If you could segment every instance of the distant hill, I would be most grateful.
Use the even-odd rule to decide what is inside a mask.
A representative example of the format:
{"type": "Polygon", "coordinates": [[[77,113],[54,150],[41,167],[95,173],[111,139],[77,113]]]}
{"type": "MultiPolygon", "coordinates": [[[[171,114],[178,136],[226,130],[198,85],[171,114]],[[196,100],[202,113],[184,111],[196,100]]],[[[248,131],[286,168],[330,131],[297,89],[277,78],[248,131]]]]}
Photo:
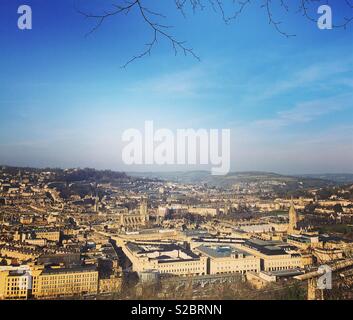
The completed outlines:
{"type": "Polygon", "coordinates": [[[349,173],[333,174],[327,173],[325,174],[307,174],[299,175],[297,176],[308,178],[322,179],[332,181],[339,183],[346,184],[353,183],[353,173],[349,173]]]}
{"type": "Polygon", "coordinates": [[[51,171],[56,173],[56,181],[69,181],[67,182],[82,181],[111,182],[115,180],[126,179],[130,177],[171,181],[188,184],[205,184],[212,186],[229,188],[238,183],[262,183],[266,185],[278,186],[285,189],[290,190],[309,188],[316,188],[329,187],[353,183],[353,174],[348,173],[336,174],[327,173],[323,174],[282,175],[277,173],[257,171],[231,172],[223,176],[217,176],[211,175],[209,171],[183,171],[161,172],[117,172],[109,170],[97,170],[88,168],[80,169],[70,169],[66,170],[58,168],[34,168],[22,167],[0,166],[0,171],[6,172],[15,175],[21,170],[22,172],[32,172],[51,171]]]}
{"type": "Polygon", "coordinates": [[[0,166],[0,172],[9,173],[7,174],[16,175],[20,172],[23,174],[26,172],[33,173],[38,173],[48,171],[55,173],[55,181],[75,182],[86,181],[105,182],[109,182],[114,180],[128,178],[124,172],[119,172],[108,170],[98,170],[90,168],[74,168],[70,169],[52,168],[38,168],[26,167],[8,166],[0,166]]]}
{"type": "Polygon", "coordinates": [[[141,173],[137,172],[132,172],[126,173],[130,176],[179,182],[189,184],[206,184],[210,186],[225,187],[230,187],[238,183],[252,183],[250,182],[262,183],[272,185],[276,185],[276,184],[285,186],[289,189],[302,188],[307,188],[326,187],[335,185],[337,182],[326,179],[311,177],[283,175],[270,172],[251,171],[245,172],[230,172],[229,174],[222,176],[216,176],[212,175],[207,171],[188,171],[180,172],[176,171],[174,172],[145,172],[141,173]]]}

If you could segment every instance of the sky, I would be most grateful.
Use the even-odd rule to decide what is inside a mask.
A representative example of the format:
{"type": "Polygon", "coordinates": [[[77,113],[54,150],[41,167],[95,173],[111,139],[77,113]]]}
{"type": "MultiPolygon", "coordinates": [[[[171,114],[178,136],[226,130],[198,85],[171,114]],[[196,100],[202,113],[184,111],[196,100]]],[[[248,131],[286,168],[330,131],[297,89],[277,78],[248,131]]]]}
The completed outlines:
{"type": "MultiPolygon", "coordinates": [[[[231,128],[231,171],[259,170],[290,174],[307,173],[353,173],[353,22],[344,29],[320,30],[317,25],[299,14],[286,14],[278,5],[273,8],[274,19],[282,21],[280,27],[287,33],[296,35],[288,38],[280,34],[268,22],[268,16],[260,1],[253,1],[235,21],[225,25],[220,14],[209,7],[195,13],[188,9],[185,18],[175,8],[172,1],[143,0],[144,6],[162,13],[167,17],[152,16],[155,21],[174,26],[167,31],[190,48],[200,57],[200,61],[189,55],[175,54],[169,41],[160,37],[151,54],[122,68],[127,61],[144,50],[145,44],[151,41],[153,34],[136,9],[127,14],[109,18],[92,34],[85,36],[95,25],[96,20],[84,18],[75,8],[94,14],[112,9],[113,0],[0,0],[0,164],[42,167],[86,167],[130,171],[178,170],[179,166],[128,166],[122,163],[122,133],[129,128],[143,129],[144,121],[153,119],[155,127],[175,130],[181,128],[231,128]],[[32,30],[19,30],[17,26],[18,8],[22,4],[31,5],[34,24],[32,30]]],[[[346,1],[332,1],[333,23],[339,24],[353,14],[346,1]]],[[[202,166],[190,166],[185,169],[202,169],[202,166]]],[[[319,17],[313,7],[311,15],[319,17]]]]}

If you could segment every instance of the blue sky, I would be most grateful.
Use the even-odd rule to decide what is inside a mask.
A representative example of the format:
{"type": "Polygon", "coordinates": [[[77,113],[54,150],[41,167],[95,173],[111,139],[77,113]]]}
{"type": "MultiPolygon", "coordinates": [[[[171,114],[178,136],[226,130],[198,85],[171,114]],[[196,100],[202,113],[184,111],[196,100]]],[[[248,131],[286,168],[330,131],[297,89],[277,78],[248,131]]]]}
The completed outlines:
{"type": "MultiPolygon", "coordinates": [[[[2,0],[0,6],[0,164],[14,165],[109,168],[119,170],[131,170],[121,163],[121,133],[128,128],[142,128],[145,120],[153,120],[158,128],[232,128],[232,170],[262,170],[286,173],[353,172],[353,23],[345,29],[321,30],[313,23],[298,15],[285,15],[274,9],[282,21],[281,28],[297,36],[289,38],[283,37],[269,25],[265,10],[260,7],[261,1],[256,1],[244,11],[237,21],[227,25],[209,8],[195,14],[189,11],[185,20],[172,6],[173,1],[145,1],[146,5],[167,15],[168,23],[175,26],[170,32],[179,40],[185,40],[202,61],[180,54],[175,57],[169,41],[160,39],[150,55],[129,65],[125,69],[120,67],[134,55],[140,53],[153,35],[135,10],[126,16],[117,16],[108,20],[95,32],[88,37],[84,35],[94,26],[94,22],[84,18],[75,11],[75,6],[95,13],[110,8],[112,1],[92,0],[25,0],[2,0]],[[17,28],[17,9],[20,4],[30,4],[33,11],[33,30],[22,31],[17,28]]],[[[352,12],[343,1],[335,2],[333,9],[333,20],[338,23],[352,12]]],[[[134,170],[158,170],[158,167],[142,167],[134,170]]]]}

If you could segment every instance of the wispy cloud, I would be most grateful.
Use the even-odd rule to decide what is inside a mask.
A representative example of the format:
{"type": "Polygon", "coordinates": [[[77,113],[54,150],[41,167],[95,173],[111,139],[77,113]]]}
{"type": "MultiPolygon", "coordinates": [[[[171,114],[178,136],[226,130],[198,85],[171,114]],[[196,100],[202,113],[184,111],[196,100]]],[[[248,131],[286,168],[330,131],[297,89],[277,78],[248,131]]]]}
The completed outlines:
{"type": "Polygon", "coordinates": [[[293,72],[289,66],[289,70],[281,70],[280,80],[270,81],[270,82],[266,80],[267,74],[259,77],[251,84],[253,89],[258,91],[257,95],[249,95],[245,97],[245,101],[251,103],[258,103],[275,98],[281,95],[296,92],[296,90],[309,91],[315,91],[324,89],[331,90],[344,86],[350,88],[352,84],[348,75],[352,70],[352,63],[348,60],[340,60],[342,61],[324,62],[317,62],[319,63],[304,66],[299,69],[295,65],[293,72]]]}
{"type": "Polygon", "coordinates": [[[191,69],[173,73],[163,74],[155,77],[149,78],[143,81],[138,82],[126,89],[131,92],[140,93],[158,94],[167,95],[173,94],[186,95],[188,96],[196,94],[203,88],[210,85],[209,81],[205,81],[205,71],[200,68],[195,68],[191,69]]]}
{"type": "Polygon", "coordinates": [[[278,128],[298,123],[304,123],[309,122],[321,116],[340,111],[349,108],[353,108],[353,94],[347,94],[345,95],[337,96],[325,99],[321,99],[303,102],[299,103],[295,106],[293,108],[277,112],[277,114],[272,118],[262,119],[254,121],[252,125],[259,126],[269,128],[278,128]]]}

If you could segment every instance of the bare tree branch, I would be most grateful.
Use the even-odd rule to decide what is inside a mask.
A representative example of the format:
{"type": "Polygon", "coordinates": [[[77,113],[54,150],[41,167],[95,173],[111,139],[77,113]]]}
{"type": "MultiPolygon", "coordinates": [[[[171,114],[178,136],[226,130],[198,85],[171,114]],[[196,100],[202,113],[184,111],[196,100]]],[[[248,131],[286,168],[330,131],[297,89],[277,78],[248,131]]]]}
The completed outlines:
{"type": "MultiPolygon", "coordinates": [[[[127,2],[123,5],[114,5],[116,8],[116,10],[108,12],[105,11],[103,14],[99,15],[89,14],[79,10],[77,11],[82,15],[87,18],[92,18],[98,20],[97,24],[85,35],[87,36],[91,34],[99,28],[107,18],[116,15],[123,13],[128,14],[133,7],[137,7],[138,11],[145,22],[153,31],[153,36],[152,41],[146,44],[147,49],[139,54],[134,56],[129,60],[121,67],[125,68],[130,63],[147,55],[150,55],[152,49],[157,42],[159,36],[163,37],[170,41],[176,56],[179,51],[182,51],[185,56],[189,54],[198,60],[200,59],[193,51],[193,49],[185,46],[185,42],[177,40],[171,35],[164,30],[172,27],[171,26],[165,25],[151,20],[150,15],[155,16],[161,18],[166,18],[166,16],[158,12],[153,11],[150,9],[143,6],[141,0],[135,0],[132,2],[127,2]]],[[[185,3],[180,3],[181,8],[185,3]]],[[[194,2],[193,5],[197,5],[194,2]]],[[[196,2],[191,0],[189,1],[196,2]]]]}
{"type": "Polygon", "coordinates": [[[119,15],[117,14],[123,13],[127,14],[133,6],[135,6],[138,1],[139,0],[134,0],[136,1],[129,3],[127,1],[125,6],[115,5],[113,6],[117,9],[115,10],[110,12],[106,12],[106,10],[103,14],[99,15],[89,14],[82,11],[78,9],[77,10],[80,14],[87,18],[92,18],[98,20],[97,24],[85,35],[87,36],[89,35],[98,29],[103,23],[106,19],[112,16],[119,15]]]}
{"type": "MultiPolygon", "coordinates": [[[[279,8],[278,12],[286,14],[293,11],[292,6],[299,8],[294,12],[301,13],[306,19],[317,24],[317,20],[310,14],[310,10],[317,7],[322,4],[334,5],[328,0],[229,0],[173,0],[176,9],[186,18],[186,12],[190,10],[195,14],[198,10],[202,10],[208,6],[215,12],[220,14],[223,21],[227,24],[236,19],[243,13],[246,7],[253,3],[260,3],[260,7],[265,10],[268,19],[268,23],[280,34],[288,38],[296,35],[287,32],[282,28],[282,21],[277,20],[274,16],[274,12],[273,7],[279,8]],[[227,14],[228,10],[232,13],[227,14]]],[[[161,37],[170,42],[176,56],[179,51],[200,61],[199,56],[194,53],[193,49],[185,46],[185,42],[178,40],[168,31],[172,26],[160,22],[159,20],[168,18],[163,13],[155,11],[143,4],[145,0],[122,0],[120,4],[113,5],[113,10],[109,11],[105,11],[101,14],[93,14],[78,10],[77,11],[86,18],[96,21],[96,25],[85,35],[88,36],[97,30],[103,24],[106,19],[122,14],[127,15],[131,10],[136,9],[142,19],[152,32],[152,38],[150,42],[146,43],[146,49],[139,54],[134,56],[121,67],[125,67],[132,62],[145,56],[150,55],[153,48],[161,37]]],[[[344,17],[343,22],[333,25],[334,28],[346,28],[348,24],[353,21],[353,15],[350,17],[344,17]]],[[[353,9],[352,0],[344,0],[348,12],[353,9]]]]}
{"type": "Polygon", "coordinates": [[[272,24],[276,30],[277,31],[281,34],[287,37],[287,38],[295,36],[294,34],[289,34],[281,30],[279,26],[281,23],[280,21],[276,22],[275,20],[274,22],[272,11],[270,6],[271,2],[271,0],[265,0],[265,3],[261,6],[266,9],[269,21],[269,24],[272,24]]]}

